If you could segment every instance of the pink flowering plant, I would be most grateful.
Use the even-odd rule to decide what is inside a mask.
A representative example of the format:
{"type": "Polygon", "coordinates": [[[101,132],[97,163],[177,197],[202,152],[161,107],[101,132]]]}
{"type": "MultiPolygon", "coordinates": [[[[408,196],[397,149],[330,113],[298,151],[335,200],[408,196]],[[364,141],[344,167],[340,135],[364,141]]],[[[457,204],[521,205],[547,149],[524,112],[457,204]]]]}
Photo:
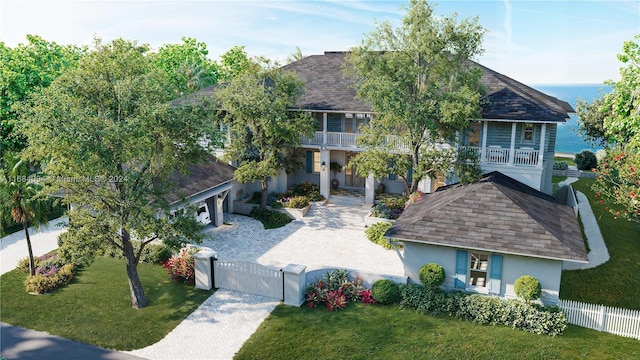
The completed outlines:
{"type": "Polygon", "coordinates": [[[321,279],[308,285],[305,290],[306,303],[308,308],[313,308],[324,304],[331,313],[334,310],[340,310],[345,308],[349,301],[360,301],[365,304],[371,304],[375,302],[371,296],[371,290],[363,288],[362,279],[358,276],[352,281],[349,279],[347,270],[340,269],[327,272],[321,279]]]}
{"type": "Polygon", "coordinates": [[[195,285],[195,270],[194,255],[198,250],[194,248],[182,248],[178,255],[174,255],[169,259],[161,264],[166,270],[170,277],[173,281],[182,282],[191,285],[195,285]]]}

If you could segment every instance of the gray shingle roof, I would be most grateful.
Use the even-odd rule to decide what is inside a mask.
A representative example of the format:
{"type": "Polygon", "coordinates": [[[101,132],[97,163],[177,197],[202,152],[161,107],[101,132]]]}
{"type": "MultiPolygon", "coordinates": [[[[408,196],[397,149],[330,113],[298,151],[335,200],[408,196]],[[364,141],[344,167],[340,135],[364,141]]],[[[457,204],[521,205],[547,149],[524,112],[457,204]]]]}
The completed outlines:
{"type": "MultiPolygon", "coordinates": [[[[508,77],[472,61],[468,61],[469,65],[479,68],[482,72],[481,83],[487,91],[483,108],[483,119],[526,121],[565,122],[569,114],[576,111],[566,102],[545,94],[508,77]]],[[[352,87],[352,79],[344,76],[341,67],[345,58],[346,52],[326,52],[322,55],[312,55],[284,66],[283,69],[294,72],[305,82],[305,93],[297,103],[297,107],[305,110],[347,112],[372,112],[371,105],[356,98],[356,93],[352,87]]],[[[218,85],[214,85],[177,100],[176,103],[191,103],[204,98],[210,98],[218,85]]]]}
{"type": "Polygon", "coordinates": [[[454,184],[427,195],[407,208],[384,236],[405,241],[526,256],[583,262],[587,260],[587,255],[580,229],[572,208],[557,203],[553,197],[542,193],[498,172],[485,175],[480,181],[468,185],[454,184]]]}
{"type": "Polygon", "coordinates": [[[212,156],[208,156],[204,161],[194,164],[188,165],[186,174],[175,172],[169,177],[169,181],[174,184],[174,187],[165,199],[171,204],[181,200],[183,197],[187,198],[226,183],[230,182],[233,178],[235,168],[219,160],[212,156]]]}

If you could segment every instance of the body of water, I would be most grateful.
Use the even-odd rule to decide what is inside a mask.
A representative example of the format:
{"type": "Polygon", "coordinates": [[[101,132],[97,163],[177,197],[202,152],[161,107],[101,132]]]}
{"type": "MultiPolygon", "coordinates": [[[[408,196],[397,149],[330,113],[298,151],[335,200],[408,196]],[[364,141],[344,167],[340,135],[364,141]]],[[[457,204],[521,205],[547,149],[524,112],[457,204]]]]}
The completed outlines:
{"type": "MultiPolygon", "coordinates": [[[[611,87],[603,84],[581,84],[579,85],[542,85],[532,86],[536,89],[546,94],[568,102],[575,110],[577,100],[579,99],[590,102],[600,97],[602,93],[610,92],[611,87]]],[[[584,142],[582,138],[578,133],[577,114],[570,114],[570,118],[566,123],[558,125],[555,151],[558,153],[569,153],[574,154],[584,150],[588,150],[595,151],[600,148],[592,148],[589,143],[584,142]]]]}

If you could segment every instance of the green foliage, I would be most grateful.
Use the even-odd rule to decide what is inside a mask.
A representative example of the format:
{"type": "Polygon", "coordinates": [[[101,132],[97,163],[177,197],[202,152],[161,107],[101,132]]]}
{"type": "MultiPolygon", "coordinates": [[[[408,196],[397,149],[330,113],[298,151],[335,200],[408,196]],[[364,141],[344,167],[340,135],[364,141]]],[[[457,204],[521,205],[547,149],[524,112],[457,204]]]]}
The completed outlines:
{"type": "Polygon", "coordinates": [[[416,284],[409,284],[401,287],[401,299],[399,305],[400,309],[410,309],[424,314],[453,316],[479,324],[502,325],[538,334],[545,334],[551,336],[560,335],[567,327],[567,319],[563,312],[556,306],[546,307],[517,300],[504,300],[499,298],[476,294],[467,294],[459,292],[453,292],[447,293],[438,288],[426,287],[416,284]]]}
{"type": "Polygon", "coordinates": [[[225,53],[220,56],[219,75],[219,82],[227,82],[241,74],[247,71],[256,71],[259,66],[256,62],[249,58],[245,50],[245,46],[234,46],[225,53]]]}
{"type": "Polygon", "coordinates": [[[366,229],[365,230],[365,235],[369,241],[377,244],[382,246],[387,249],[391,249],[394,247],[387,240],[384,235],[387,231],[393,224],[389,222],[384,221],[373,224],[366,229]]]}
{"type": "MultiPolygon", "coordinates": [[[[147,244],[142,251],[139,260],[140,263],[151,264],[160,264],[171,258],[174,254],[174,250],[170,247],[164,244],[147,244]]],[[[105,246],[95,253],[96,256],[104,256],[116,259],[124,259],[123,253],[120,249],[109,246],[105,246]]],[[[134,251],[138,251],[140,242],[134,242],[134,251]]],[[[70,247],[66,246],[63,248],[67,249],[70,247]]],[[[66,232],[64,237],[68,236],[66,232]]]]}
{"type": "Polygon", "coordinates": [[[568,168],[568,163],[565,161],[556,161],[555,163],[554,161],[553,168],[555,170],[567,170],[568,168]]]}
{"type": "Polygon", "coordinates": [[[594,183],[595,197],[601,205],[605,205],[605,210],[612,214],[615,219],[621,218],[626,219],[640,225],[640,155],[629,150],[627,146],[622,145],[609,150],[598,169],[598,176],[596,182],[594,183]]]}
{"type": "Polygon", "coordinates": [[[45,183],[47,192],[64,192],[66,203],[83,204],[71,212],[70,234],[66,243],[78,245],[85,255],[90,256],[105,243],[124,251],[132,284],[132,305],[142,308],[147,302],[136,272],[140,252],[134,252],[131,238],[143,239],[142,246],[158,238],[172,242],[187,241],[199,242],[202,237],[196,219],[185,214],[177,222],[169,219],[169,207],[165,198],[175,188],[168,180],[170,174],[185,170],[190,163],[210,158],[207,152],[218,146],[218,135],[205,109],[194,106],[175,106],[171,104],[175,94],[166,73],[157,67],[147,46],[119,39],[103,45],[98,39],[93,50],[80,59],[78,66],[68,70],[57,78],[39,94],[32,96],[30,103],[21,108],[22,128],[30,141],[26,153],[30,159],[46,159],[42,169],[50,181],[45,183]],[[209,145],[207,149],[202,147],[203,140],[209,145]],[[69,179],[72,181],[54,181],[59,178],[69,179]]]}
{"type": "MultiPolygon", "coordinates": [[[[29,256],[19,260],[19,261],[16,267],[16,270],[29,274],[29,270],[30,262],[29,256]]],[[[34,267],[36,268],[39,266],[40,262],[40,257],[34,257],[34,267]]]]}
{"type": "Polygon", "coordinates": [[[575,162],[578,170],[585,170],[589,171],[597,167],[598,163],[595,153],[587,150],[582,151],[582,152],[575,154],[575,162]]]}
{"type": "Polygon", "coordinates": [[[321,279],[309,284],[305,288],[305,299],[308,308],[313,308],[324,303],[329,311],[345,309],[348,302],[353,301],[355,302],[360,301],[365,304],[370,304],[375,302],[371,297],[371,290],[364,289],[361,278],[358,275],[353,281],[349,279],[348,271],[344,269],[328,271],[321,279]]]}
{"type": "Polygon", "coordinates": [[[514,291],[518,297],[526,301],[536,300],[540,297],[542,288],[540,283],[535,277],[528,275],[524,275],[515,280],[514,285],[514,291]]]}
{"type": "Polygon", "coordinates": [[[181,95],[190,93],[202,88],[216,83],[219,73],[218,65],[212,60],[207,57],[208,53],[206,43],[197,41],[196,39],[189,37],[181,37],[182,44],[166,44],[161,46],[155,55],[154,62],[159,68],[166,72],[168,78],[174,89],[176,97],[181,95]]]}
{"type": "Polygon", "coordinates": [[[47,275],[37,274],[32,276],[28,276],[25,282],[26,291],[30,293],[42,294],[51,292],[69,283],[73,279],[74,275],[73,271],[74,265],[70,263],[63,266],[53,274],[47,275]]]}
{"type": "Polygon", "coordinates": [[[445,279],[445,272],[444,268],[440,265],[435,263],[428,263],[419,268],[419,278],[423,285],[427,287],[436,287],[441,286],[445,279]]]}
{"type": "Polygon", "coordinates": [[[17,152],[21,150],[27,145],[25,137],[16,132],[15,128],[19,123],[18,115],[14,106],[28,99],[33,94],[50,85],[52,81],[67,69],[75,67],[78,61],[86,52],[86,48],[78,47],[73,45],[63,46],[53,42],[49,42],[38,36],[32,35],[26,35],[27,43],[19,44],[13,48],[8,47],[0,41],[0,150],[0,154],[5,151],[12,151],[17,152]]]}
{"type": "Polygon", "coordinates": [[[292,221],[292,220],[288,215],[281,212],[275,210],[265,209],[261,209],[257,207],[254,207],[249,214],[249,216],[258,220],[261,221],[265,229],[272,229],[281,227],[286,225],[292,221]]]}
{"type": "Polygon", "coordinates": [[[162,263],[169,276],[173,281],[182,282],[191,285],[195,285],[195,262],[194,255],[198,252],[198,248],[181,248],[179,254],[173,255],[168,259],[162,263]]]}
{"type": "Polygon", "coordinates": [[[374,282],[372,286],[371,293],[372,298],[378,303],[383,304],[393,304],[397,303],[400,299],[400,290],[399,285],[392,281],[387,279],[381,279],[374,282]]]}
{"type": "MultiPolygon", "coordinates": [[[[277,176],[280,169],[291,166],[295,167],[295,162],[288,159],[292,153],[290,149],[299,147],[301,135],[310,135],[315,129],[314,120],[305,112],[290,112],[303,92],[303,83],[294,73],[278,69],[273,69],[266,67],[258,69],[249,69],[239,74],[217,92],[214,96],[219,103],[221,119],[230,128],[230,137],[225,149],[225,155],[229,161],[239,161],[240,163],[234,175],[235,180],[243,183],[261,181],[263,194],[260,207],[265,210],[268,191],[268,178],[277,176]]],[[[288,167],[288,171],[294,170],[288,167]]]]}
{"type": "Polygon", "coordinates": [[[309,199],[305,196],[296,196],[289,198],[289,199],[286,203],[286,204],[287,205],[283,204],[285,207],[299,209],[303,208],[309,205],[310,203],[309,199]]]}
{"type": "Polygon", "coordinates": [[[448,151],[440,152],[434,145],[444,139],[453,140],[457,131],[467,129],[470,120],[480,117],[480,101],[482,94],[479,82],[481,75],[479,69],[468,66],[467,61],[482,53],[481,43],[485,31],[478,23],[478,19],[465,19],[459,22],[455,14],[450,17],[436,16],[432,6],[425,0],[411,0],[400,25],[396,29],[388,22],[379,23],[375,30],[366,35],[360,46],[353,48],[344,67],[345,73],[357,79],[355,86],[358,97],[370,103],[377,114],[371,121],[362,141],[373,148],[389,147],[381,151],[369,150],[359,155],[367,160],[357,165],[368,165],[364,171],[372,173],[379,179],[389,173],[401,175],[408,172],[391,172],[388,166],[393,163],[382,161],[383,157],[392,157],[398,161],[405,162],[400,155],[391,155],[389,150],[394,146],[388,144],[388,136],[394,136],[394,142],[406,144],[412,152],[409,164],[413,165],[414,176],[408,188],[411,193],[416,190],[418,182],[425,176],[434,176],[445,173],[442,168],[450,168],[454,162],[443,159],[456,157],[448,151]]]}
{"type": "Polygon", "coordinates": [[[292,193],[295,196],[306,196],[311,202],[322,201],[326,198],[320,194],[320,189],[319,185],[309,182],[304,182],[296,184],[293,188],[292,193]]]}

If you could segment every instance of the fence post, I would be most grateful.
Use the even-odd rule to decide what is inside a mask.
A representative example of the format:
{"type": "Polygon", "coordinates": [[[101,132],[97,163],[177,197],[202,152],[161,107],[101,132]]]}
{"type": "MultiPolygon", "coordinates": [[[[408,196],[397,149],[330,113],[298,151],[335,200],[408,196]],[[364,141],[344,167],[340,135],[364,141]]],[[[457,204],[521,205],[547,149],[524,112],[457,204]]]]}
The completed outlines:
{"type": "Polygon", "coordinates": [[[598,326],[598,331],[603,331],[605,322],[605,310],[606,310],[604,305],[600,305],[599,321],[598,326]]]}
{"type": "Polygon", "coordinates": [[[284,304],[298,307],[304,303],[305,273],[306,265],[289,264],[283,269],[284,285],[283,289],[284,291],[284,304]]]}
{"type": "Polygon", "coordinates": [[[214,264],[213,260],[217,258],[217,253],[209,248],[203,248],[194,255],[195,287],[199,289],[207,290],[211,290],[214,285],[214,275],[213,268],[214,264]]]}

